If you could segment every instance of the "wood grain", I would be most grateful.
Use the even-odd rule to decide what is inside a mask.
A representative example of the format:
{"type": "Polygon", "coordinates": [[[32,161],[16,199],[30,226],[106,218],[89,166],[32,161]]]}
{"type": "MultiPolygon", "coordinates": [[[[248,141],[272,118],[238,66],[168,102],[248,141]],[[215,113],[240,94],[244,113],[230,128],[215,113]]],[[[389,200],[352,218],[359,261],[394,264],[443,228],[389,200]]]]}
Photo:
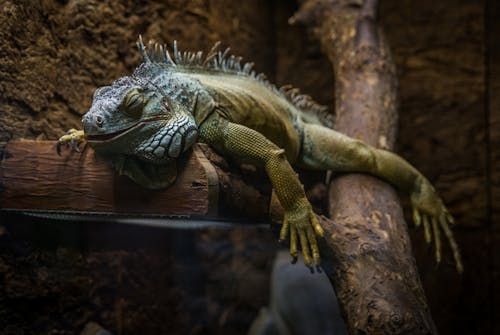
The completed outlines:
{"type": "Polygon", "coordinates": [[[178,178],[172,186],[164,190],[148,190],[136,184],[126,177],[118,175],[108,163],[96,158],[92,149],[88,145],[82,153],[64,151],[61,157],[55,153],[56,141],[11,141],[6,145],[0,167],[0,209],[9,209],[106,212],[125,214],[132,213],[168,215],[189,215],[202,216],[217,214],[218,184],[217,174],[202,152],[197,147],[178,163],[178,178]]]}

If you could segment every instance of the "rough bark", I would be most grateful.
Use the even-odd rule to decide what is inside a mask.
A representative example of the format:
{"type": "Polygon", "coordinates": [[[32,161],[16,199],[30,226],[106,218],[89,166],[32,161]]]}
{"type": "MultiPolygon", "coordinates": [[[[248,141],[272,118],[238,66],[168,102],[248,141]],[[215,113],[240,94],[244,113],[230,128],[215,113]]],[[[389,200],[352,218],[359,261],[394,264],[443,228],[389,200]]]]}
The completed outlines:
{"type": "MultiPolygon", "coordinates": [[[[335,178],[330,187],[330,215],[333,222],[326,222],[326,244],[333,254],[334,261],[327,271],[336,288],[338,296],[344,310],[350,334],[436,334],[437,330],[430,315],[411,250],[407,229],[397,195],[389,185],[369,176],[352,174],[335,178]]],[[[379,148],[390,150],[394,148],[397,119],[397,84],[395,71],[388,47],[383,35],[377,25],[377,1],[366,0],[361,7],[358,1],[305,1],[293,19],[310,25],[320,39],[322,46],[332,63],[335,75],[336,129],[379,148]]]]}

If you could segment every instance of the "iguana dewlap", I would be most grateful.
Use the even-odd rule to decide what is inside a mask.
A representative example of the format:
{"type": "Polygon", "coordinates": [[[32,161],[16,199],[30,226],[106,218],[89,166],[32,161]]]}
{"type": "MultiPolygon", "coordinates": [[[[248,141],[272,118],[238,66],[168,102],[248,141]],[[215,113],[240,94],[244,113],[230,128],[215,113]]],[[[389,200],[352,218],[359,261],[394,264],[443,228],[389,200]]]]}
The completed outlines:
{"type": "Polygon", "coordinates": [[[287,87],[279,89],[251,70],[252,63],[241,64],[241,58],[217,50],[217,43],[205,57],[201,52],[180,52],[175,41],[172,58],[166,47],[150,43],[147,49],[140,38],[137,44],[142,56],[142,63],[132,75],[119,78],[110,86],[101,87],[95,91],[91,108],[83,117],[83,131],[72,130],[59,140],[59,146],[71,142],[74,147],[85,138],[98,154],[108,157],[120,174],[124,174],[143,186],[154,189],[167,187],[176,179],[176,159],[197,141],[207,143],[220,153],[244,162],[264,167],[284,209],[284,217],[280,238],[285,239],[290,231],[290,252],[293,257],[297,257],[300,243],[306,265],[318,264],[320,259],[316,235],[322,236],[323,232],[291,164],[309,169],[368,173],[383,179],[410,195],[416,225],[424,224],[426,240],[431,242],[431,228],[436,246],[436,258],[439,263],[441,256],[440,231],[444,232],[452,248],[458,271],[462,270],[459,252],[449,226],[454,221],[429,181],[405,160],[393,153],[375,148],[325,127],[329,121],[323,107],[314,103],[310,97],[298,94],[298,90],[287,87]]]}

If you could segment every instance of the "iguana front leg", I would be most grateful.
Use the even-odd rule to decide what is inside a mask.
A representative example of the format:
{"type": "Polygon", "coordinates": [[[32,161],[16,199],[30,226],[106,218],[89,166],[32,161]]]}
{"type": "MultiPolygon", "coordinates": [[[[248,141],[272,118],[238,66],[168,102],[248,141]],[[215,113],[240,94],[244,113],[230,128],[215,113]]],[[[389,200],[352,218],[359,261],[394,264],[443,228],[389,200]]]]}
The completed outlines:
{"type": "Polygon", "coordinates": [[[60,154],[61,156],[61,147],[64,145],[70,146],[72,150],[79,152],[79,144],[85,141],[87,139],[83,130],[79,130],[72,128],[66,134],[59,138],[56,149],[59,156],[60,154]]]}
{"type": "Polygon", "coordinates": [[[303,188],[295,173],[284,154],[284,150],[278,147],[264,136],[258,132],[242,125],[232,123],[215,115],[200,127],[200,139],[221,152],[230,155],[244,162],[248,162],[257,165],[264,166],[274,188],[278,198],[285,211],[283,224],[280,234],[280,239],[285,239],[290,231],[290,253],[295,259],[298,254],[296,242],[300,241],[305,264],[310,266],[314,263],[319,264],[320,258],[319,251],[315,235],[323,236],[324,232],[318,221],[306,196],[303,188]]]}

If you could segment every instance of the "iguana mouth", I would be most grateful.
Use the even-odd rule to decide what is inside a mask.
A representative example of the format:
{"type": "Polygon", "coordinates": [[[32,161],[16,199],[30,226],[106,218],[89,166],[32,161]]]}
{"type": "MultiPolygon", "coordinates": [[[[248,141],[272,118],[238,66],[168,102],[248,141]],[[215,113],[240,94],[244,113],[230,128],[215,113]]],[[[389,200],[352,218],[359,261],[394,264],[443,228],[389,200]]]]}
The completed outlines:
{"type": "Polygon", "coordinates": [[[154,118],[150,118],[136,123],[124,129],[116,131],[111,133],[101,134],[86,135],[87,142],[92,143],[103,143],[112,141],[134,130],[142,128],[146,124],[150,122],[165,119],[161,117],[156,117],[154,118]]]}
{"type": "Polygon", "coordinates": [[[120,137],[134,129],[138,129],[144,125],[144,122],[140,122],[135,124],[130,127],[111,133],[94,135],[86,135],[86,138],[88,142],[93,143],[97,143],[108,142],[120,137]]]}

